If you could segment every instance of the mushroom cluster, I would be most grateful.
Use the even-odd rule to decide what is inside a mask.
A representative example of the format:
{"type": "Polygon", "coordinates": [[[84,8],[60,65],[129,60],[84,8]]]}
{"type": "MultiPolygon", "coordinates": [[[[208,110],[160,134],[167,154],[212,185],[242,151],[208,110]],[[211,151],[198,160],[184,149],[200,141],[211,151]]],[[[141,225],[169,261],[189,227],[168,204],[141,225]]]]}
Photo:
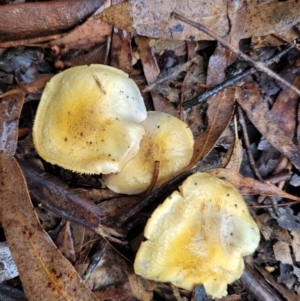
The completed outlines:
{"type": "Polygon", "coordinates": [[[177,286],[191,291],[196,285],[203,284],[207,293],[215,298],[219,298],[227,294],[227,285],[233,282],[242,275],[244,267],[243,256],[253,253],[259,244],[260,236],[258,228],[251,216],[242,197],[232,185],[225,181],[205,173],[196,173],[185,180],[179,190],[174,192],[156,209],[147,223],[143,234],[147,240],[142,243],[135,258],[134,267],[136,273],[148,279],[163,282],[170,282],[177,286]]]}
{"type": "MultiPolygon", "coordinates": [[[[91,65],[71,68],[53,77],[46,86],[37,111],[33,129],[33,138],[36,149],[40,156],[49,162],[77,172],[91,174],[103,174],[104,183],[112,190],[119,193],[136,194],[146,191],[152,180],[155,161],[160,161],[160,167],[156,187],[187,166],[192,158],[194,141],[191,131],[185,123],[174,117],[161,112],[147,112],[139,89],[127,74],[115,68],[103,65],[91,65]]],[[[143,242],[136,256],[134,267],[136,273],[148,279],[165,282],[170,282],[189,291],[197,284],[203,284],[208,294],[216,298],[226,295],[226,287],[241,276],[244,266],[242,257],[253,252],[259,244],[259,232],[257,226],[251,217],[243,198],[231,184],[205,173],[191,175],[162,205],[156,209],[146,225],[144,235],[147,240],[143,242]]]]}
{"type": "Polygon", "coordinates": [[[46,86],[40,101],[33,128],[33,140],[37,151],[42,158],[49,162],[77,172],[91,174],[104,174],[104,181],[108,187],[118,193],[135,194],[145,191],[151,183],[155,161],[160,161],[160,167],[157,184],[161,183],[169,177],[187,166],[192,156],[194,141],[191,131],[185,123],[175,117],[159,112],[147,112],[140,92],[134,81],[128,78],[127,74],[115,68],[103,65],[91,65],[71,68],[54,76],[46,86]]]}

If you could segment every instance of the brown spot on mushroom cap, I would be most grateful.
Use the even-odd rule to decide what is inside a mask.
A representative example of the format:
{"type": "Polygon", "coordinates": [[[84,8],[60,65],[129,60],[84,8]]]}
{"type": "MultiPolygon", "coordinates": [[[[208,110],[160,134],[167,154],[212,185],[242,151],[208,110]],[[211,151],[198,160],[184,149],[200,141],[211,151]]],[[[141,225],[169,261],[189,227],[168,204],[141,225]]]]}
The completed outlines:
{"type": "Polygon", "coordinates": [[[176,191],[161,205],[154,211],[145,228],[144,235],[148,240],[143,242],[136,256],[134,267],[136,273],[148,279],[164,282],[169,282],[188,290],[192,290],[195,285],[203,284],[207,293],[215,298],[219,298],[227,294],[227,284],[231,283],[242,275],[244,267],[242,256],[250,254],[258,247],[260,237],[258,227],[252,218],[242,197],[231,184],[205,173],[198,173],[189,177],[180,188],[180,192],[176,191]],[[195,182],[200,184],[195,186],[195,182]]]}
{"type": "Polygon", "coordinates": [[[143,100],[138,88],[132,80],[128,78],[127,74],[115,68],[103,65],[91,65],[71,68],[53,77],[46,86],[37,111],[33,129],[33,140],[38,153],[47,161],[71,170],[84,173],[109,173],[119,171],[125,163],[137,153],[140,141],[144,133],[144,129],[139,123],[145,119],[147,114],[143,100]],[[106,93],[101,90],[94,76],[101,81],[106,93]],[[128,99],[126,95],[133,96],[128,99]]]}
{"type": "Polygon", "coordinates": [[[149,186],[151,182],[153,174],[155,160],[160,162],[159,172],[156,187],[177,172],[181,170],[188,165],[192,156],[193,152],[194,139],[191,131],[186,124],[177,118],[162,112],[153,111],[155,112],[148,112],[148,116],[146,120],[141,123],[145,129],[145,133],[140,144],[140,150],[134,158],[127,162],[119,173],[106,175],[104,179],[106,186],[115,192],[129,194],[136,194],[145,191],[149,186]]]}

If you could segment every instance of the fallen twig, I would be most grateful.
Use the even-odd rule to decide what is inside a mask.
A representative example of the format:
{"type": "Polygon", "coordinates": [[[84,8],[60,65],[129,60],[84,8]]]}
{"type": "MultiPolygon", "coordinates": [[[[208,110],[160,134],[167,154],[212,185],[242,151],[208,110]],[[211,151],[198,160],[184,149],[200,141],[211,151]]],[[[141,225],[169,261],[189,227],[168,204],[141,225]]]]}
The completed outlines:
{"type": "MultiPolygon", "coordinates": [[[[257,168],[251,151],[250,144],[247,131],[246,124],[242,108],[241,108],[239,104],[237,108],[238,109],[239,121],[243,131],[243,136],[246,149],[247,157],[250,165],[257,179],[263,182],[263,179],[260,173],[257,168]]],[[[277,200],[274,196],[270,196],[268,197],[271,201],[274,212],[277,216],[279,215],[278,208],[277,200]]]]}
{"type": "Polygon", "coordinates": [[[252,58],[240,51],[234,47],[224,39],[218,35],[214,32],[207,28],[203,25],[195,22],[177,13],[173,12],[172,15],[174,18],[182,21],[202,31],[208,35],[212,37],[219,42],[225,47],[228,49],[238,57],[252,65],[254,68],[260,71],[265,73],[279,82],[295,92],[296,94],[300,96],[300,90],[296,88],[296,87],[292,85],[280,76],[267,67],[264,62],[257,62],[252,59],[252,58]]]}
{"type": "MultiPolygon", "coordinates": [[[[257,71],[255,68],[251,68],[247,70],[236,75],[232,77],[226,81],[205,92],[199,96],[196,97],[184,102],[183,103],[182,105],[184,109],[186,109],[196,105],[206,100],[210,97],[226,88],[227,88],[234,85],[245,77],[254,73],[257,71]]],[[[287,53],[292,49],[296,46],[295,45],[291,45],[276,55],[265,62],[263,63],[267,66],[269,66],[274,63],[279,61],[281,57],[287,53]]]]}

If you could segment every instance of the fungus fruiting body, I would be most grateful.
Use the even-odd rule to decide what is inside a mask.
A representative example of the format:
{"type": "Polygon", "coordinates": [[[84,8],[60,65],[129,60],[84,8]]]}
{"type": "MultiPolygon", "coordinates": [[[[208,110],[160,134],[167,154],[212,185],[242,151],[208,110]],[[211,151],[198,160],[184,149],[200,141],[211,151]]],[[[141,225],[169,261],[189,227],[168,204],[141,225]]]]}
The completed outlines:
{"type": "Polygon", "coordinates": [[[177,118],[165,113],[153,111],[148,113],[146,120],[141,123],[145,130],[145,134],[141,140],[139,152],[130,160],[125,164],[119,173],[106,175],[104,179],[106,186],[115,192],[129,194],[137,194],[145,191],[149,186],[152,179],[155,161],[160,161],[160,167],[157,182],[157,186],[188,165],[191,159],[193,152],[194,139],[191,131],[186,124],[177,118]]]}
{"type": "Polygon", "coordinates": [[[135,259],[134,268],[136,273],[148,279],[164,282],[170,282],[177,286],[191,291],[195,285],[203,284],[207,293],[215,298],[219,298],[227,294],[227,284],[231,283],[242,275],[244,267],[243,256],[253,253],[258,246],[260,237],[258,227],[252,218],[242,197],[231,184],[205,173],[198,173],[191,176],[183,182],[182,186],[169,197],[154,211],[145,228],[144,235],[147,240],[141,244],[135,259]]]}
{"type": "Polygon", "coordinates": [[[40,156],[49,162],[77,172],[86,173],[110,173],[120,171],[123,165],[138,152],[140,142],[145,131],[140,123],[146,118],[147,114],[143,99],[136,84],[129,78],[127,74],[115,68],[103,65],[91,65],[71,68],[54,76],[46,86],[37,111],[33,129],[33,138],[35,146],[40,156]]]}

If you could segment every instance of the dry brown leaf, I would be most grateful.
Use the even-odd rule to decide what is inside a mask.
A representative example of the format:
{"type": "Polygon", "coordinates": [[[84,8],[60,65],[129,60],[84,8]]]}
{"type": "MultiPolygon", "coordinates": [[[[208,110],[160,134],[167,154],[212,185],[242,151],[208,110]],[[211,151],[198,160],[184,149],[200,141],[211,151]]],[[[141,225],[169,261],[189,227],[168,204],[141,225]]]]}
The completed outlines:
{"type": "MultiPolygon", "coordinates": [[[[118,68],[129,74],[131,74],[133,70],[132,66],[133,64],[133,60],[132,45],[131,45],[133,34],[124,30],[114,27],[111,37],[111,49],[110,53],[111,53],[110,65],[114,67],[118,68]]],[[[111,5],[116,5],[126,1],[127,0],[111,0],[111,5]]],[[[123,18],[120,15],[119,18],[123,18]]]]}
{"type": "MultiPolygon", "coordinates": [[[[230,29],[230,21],[228,15],[228,0],[218,0],[202,2],[191,0],[186,1],[182,0],[173,1],[147,0],[142,2],[138,0],[131,0],[127,3],[123,3],[109,8],[99,15],[100,18],[119,28],[145,36],[158,38],[190,40],[208,40],[212,38],[199,31],[181,22],[175,20],[170,17],[173,11],[185,16],[194,21],[201,23],[223,37],[229,33],[230,29]]],[[[259,36],[286,30],[300,21],[300,5],[293,0],[279,2],[278,0],[261,2],[247,0],[247,12],[245,17],[244,28],[241,38],[248,38],[254,36],[259,36]]],[[[244,13],[243,8],[238,12],[244,13]]],[[[242,3],[243,1],[237,2],[242,3]]]]}
{"type": "Polygon", "coordinates": [[[217,142],[222,133],[225,129],[229,122],[232,116],[234,108],[234,100],[233,96],[234,92],[234,89],[226,89],[221,92],[215,95],[208,101],[209,107],[207,111],[208,121],[208,125],[207,130],[203,132],[195,139],[194,152],[193,156],[189,165],[189,167],[193,167],[195,165],[207,155],[217,142]]]}
{"type": "Polygon", "coordinates": [[[43,300],[47,301],[70,300],[79,300],[94,301],[98,300],[82,281],[68,260],[63,257],[54,244],[46,232],[43,230],[33,209],[22,172],[14,158],[3,158],[3,155],[0,162],[1,166],[0,172],[1,182],[0,210],[1,221],[10,250],[16,263],[23,286],[26,295],[30,301],[41,300],[41,295],[43,300]]]}
{"type": "Polygon", "coordinates": [[[18,269],[25,293],[30,301],[41,300],[41,295],[45,301],[64,300],[97,300],[90,290],[84,285],[73,267],[60,253],[48,235],[42,228],[32,205],[23,175],[14,157],[17,141],[18,121],[22,107],[23,101],[23,96],[17,94],[12,98],[4,98],[0,104],[1,131],[0,176],[0,218],[7,242],[18,269]]]}
{"type": "MultiPolygon", "coordinates": [[[[279,93],[276,99],[274,104],[271,109],[272,118],[274,123],[279,125],[281,130],[288,139],[293,139],[295,132],[297,122],[296,113],[299,101],[299,96],[293,91],[284,87],[279,93]]],[[[272,144],[263,137],[257,148],[262,152],[260,158],[257,163],[257,166],[262,176],[269,176],[271,172],[276,174],[281,170],[277,167],[274,171],[274,166],[280,164],[279,162],[281,155],[279,151],[271,145],[272,144]]],[[[295,87],[300,88],[300,77],[297,73],[297,68],[289,66],[280,74],[295,86],[295,87]]]]}
{"type": "Polygon", "coordinates": [[[0,16],[0,34],[1,32],[0,41],[12,39],[16,40],[22,38],[49,34],[72,27],[78,24],[92,13],[103,4],[104,0],[90,0],[83,2],[80,0],[71,0],[67,1],[48,1],[33,3],[29,2],[9,5],[1,5],[0,16]]]}
{"type": "Polygon", "coordinates": [[[99,240],[94,246],[94,254],[91,259],[88,267],[83,277],[87,286],[94,290],[102,290],[111,287],[116,287],[120,286],[124,284],[128,281],[124,267],[123,259],[116,250],[109,245],[103,240],[99,240]]]}
{"type": "MultiPolygon", "coordinates": [[[[279,124],[285,136],[291,139],[294,137],[296,126],[296,113],[299,101],[299,96],[293,91],[284,87],[284,89],[279,93],[273,106],[271,110],[272,114],[272,117],[277,124],[279,124]]],[[[299,69],[294,67],[289,69],[290,75],[289,73],[285,76],[295,87],[300,88],[300,76],[295,74],[299,69]]]]}
{"type": "Polygon", "coordinates": [[[231,169],[238,171],[240,170],[241,165],[243,157],[243,151],[242,142],[240,139],[236,138],[235,139],[233,152],[232,154],[229,162],[227,166],[226,164],[226,168],[231,169]]]}
{"type": "MultiPolygon", "coordinates": [[[[251,45],[253,45],[253,49],[257,49],[258,48],[271,46],[274,47],[278,47],[282,45],[283,40],[278,38],[272,34],[268,35],[256,37],[252,37],[251,41],[251,45]]],[[[280,31],[280,36],[284,37],[285,40],[292,41],[298,38],[299,35],[296,28],[292,27],[288,29],[281,32],[280,31]]]]}
{"type": "Polygon", "coordinates": [[[233,57],[229,50],[228,50],[219,43],[218,43],[217,47],[214,52],[212,56],[209,59],[209,64],[207,72],[207,82],[206,80],[207,85],[217,85],[224,81],[225,79],[225,70],[228,65],[229,64],[233,63],[233,57]]]}
{"type": "MultiPolygon", "coordinates": [[[[201,94],[205,91],[201,86],[199,88],[197,84],[205,84],[206,80],[206,73],[205,69],[206,69],[204,61],[202,57],[199,57],[199,62],[194,62],[194,64],[190,67],[186,73],[180,93],[181,100],[186,99],[191,99],[191,98],[201,94]]],[[[183,112],[180,112],[182,120],[188,124],[193,133],[194,137],[198,136],[202,129],[204,125],[204,119],[205,117],[201,112],[204,104],[200,104],[190,108],[183,112]]],[[[187,45],[191,44],[191,42],[187,42],[187,45]]]]}
{"type": "Polygon", "coordinates": [[[237,128],[236,117],[236,115],[234,119],[235,129],[235,138],[234,142],[232,146],[232,152],[230,152],[230,157],[229,161],[226,166],[227,169],[230,169],[238,171],[240,170],[241,165],[243,157],[243,151],[242,142],[238,137],[237,128]]]}
{"type": "Polygon", "coordinates": [[[205,25],[221,35],[222,36],[226,35],[229,30],[229,25],[227,17],[227,0],[218,0],[206,2],[205,9],[197,2],[192,0],[186,1],[164,1],[154,0],[141,2],[137,0],[132,0],[127,3],[122,3],[106,10],[98,16],[116,27],[124,29],[138,34],[144,36],[160,38],[189,39],[193,37],[196,39],[210,39],[209,37],[192,28],[188,27],[177,21],[171,19],[171,12],[175,10],[184,14],[184,12],[188,13],[193,20],[205,20],[205,25]]]}
{"type": "MultiPolygon", "coordinates": [[[[212,55],[209,60],[209,64],[207,73],[207,85],[215,85],[219,84],[225,80],[225,69],[230,65],[236,60],[236,56],[222,45],[218,43],[217,47],[212,55]]],[[[228,6],[228,17],[230,20],[231,28],[225,37],[230,44],[237,48],[243,32],[245,24],[246,14],[246,4],[244,0],[241,0],[233,2],[229,1],[228,6]]]]}
{"type": "Polygon", "coordinates": [[[69,221],[66,221],[66,223],[57,236],[55,240],[55,243],[61,253],[72,263],[76,262],[76,257],[74,247],[74,241],[72,235],[71,226],[69,221]]]}
{"type": "Polygon", "coordinates": [[[290,247],[288,243],[282,241],[278,241],[273,245],[273,249],[274,255],[276,259],[277,260],[285,264],[288,264],[293,265],[293,262],[290,251],[290,247]]]}
{"type": "Polygon", "coordinates": [[[109,219],[112,213],[115,214],[115,207],[107,206],[97,206],[86,197],[77,193],[69,191],[68,185],[50,174],[45,175],[44,171],[33,166],[29,163],[18,159],[19,164],[21,167],[25,177],[32,197],[42,203],[44,207],[61,216],[75,223],[90,229],[103,236],[109,237],[112,236],[121,237],[121,230],[107,227],[102,224],[102,219],[106,218],[109,219]]]}
{"type": "Polygon", "coordinates": [[[135,41],[138,47],[139,53],[143,67],[144,74],[148,84],[152,84],[156,80],[160,73],[160,70],[157,61],[153,52],[151,49],[150,43],[150,39],[149,38],[141,37],[137,36],[136,38],[135,36],[135,41]]]}
{"type": "Polygon", "coordinates": [[[130,285],[132,291],[134,296],[139,300],[144,301],[151,301],[153,296],[153,293],[154,292],[145,290],[139,282],[139,276],[133,273],[128,273],[128,277],[130,285]]]}
{"type": "Polygon", "coordinates": [[[295,257],[295,261],[299,262],[300,260],[300,247],[299,249],[300,241],[300,231],[294,230],[295,231],[291,231],[291,235],[293,236],[292,245],[293,253],[295,257]]]}
{"type": "MultiPolygon", "coordinates": [[[[160,73],[160,69],[159,69],[157,61],[153,52],[150,45],[150,39],[143,37],[135,37],[135,41],[138,47],[139,53],[140,58],[142,63],[144,74],[148,84],[152,84],[156,80],[160,73]]],[[[157,93],[151,92],[152,99],[155,110],[167,113],[176,117],[180,117],[178,111],[174,106],[168,99],[157,93]]]]}
{"type": "Polygon", "coordinates": [[[253,124],[262,135],[278,150],[284,155],[291,160],[295,167],[300,168],[300,152],[298,148],[292,141],[289,137],[286,136],[279,123],[277,123],[272,116],[272,112],[268,108],[261,96],[257,91],[250,90],[244,91],[241,88],[237,87],[235,96],[237,101],[240,105],[246,112],[248,117],[253,124]]]}
{"type": "MultiPolygon", "coordinates": [[[[189,166],[194,166],[207,155],[217,142],[223,132],[231,120],[234,109],[235,102],[234,97],[234,91],[233,87],[228,89],[225,89],[209,98],[207,102],[209,106],[207,111],[208,125],[207,129],[198,136],[195,141],[193,157],[189,166]]],[[[218,85],[225,79],[225,74],[219,71],[225,69],[235,58],[231,56],[229,51],[219,44],[209,62],[207,78],[207,84],[218,85]]],[[[234,40],[241,35],[237,27],[232,39],[234,40]]]]}
{"type": "Polygon", "coordinates": [[[246,26],[246,19],[248,11],[247,2],[247,0],[239,0],[235,1],[228,1],[228,17],[230,21],[230,25],[231,27],[229,36],[229,40],[230,44],[237,48],[242,37],[246,26]]]}
{"type": "MultiPolygon", "coordinates": [[[[66,66],[71,67],[84,65],[97,64],[105,64],[107,57],[107,45],[108,44],[104,43],[100,45],[97,45],[91,49],[86,53],[81,55],[77,55],[68,59],[64,60],[62,59],[63,64],[66,66]]],[[[77,43],[76,47],[79,46],[77,43]]],[[[87,45],[91,45],[89,44],[84,44],[87,45]]],[[[91,43],[93,43],[92,40],[91,43]]]]}
{"type": "Polygon", "coordinates": [[[283,32],[289,29],[295,25],[299,22],[300,13],[300,7],[299,3],[292,0],[285,1],[281,2],[282,1],[273,0],[257,1],[247,0],[247,13],[246,24],[244,28],[244,32],[242,38],[250,37],[255,36],[261,36],[273,33],[278,33],[283,32]]]}
{"type": "Polygon", "coordinates": [[[123,30],[119,30],[115,27],[112,35],[111,46],[111,58],[110,65],[113,67],[120,69],[129,74],[133,73],[132,72],[132,67],[133,57],[131,44],[132,40],[132,34],[123,30]]]}
{"type": "Polygon", "coordinates": [[[236,171],[228,169],[218,168],[205,171],[217,177],[225,180],[232,184],[242,195],[256,195],[277,196],[297,201],[300,201],[300,198],[287,193],[283,191],[276,186],[272,184],[261,182],[249,177],[245,177],[236,171]]]}
{"type": "MultiPolygon", "coordinates": [[[[105,42],[107,40],[107,36],[111,35],[112,30],[112,26],[100,20],[96,20],[91,17],[88,20],[65,35],[62,38],[56,39],[44,45],[45,47],[55,45],[68,45],[69,49],[75,48],[79,49],[80,48],[89,48],[97,44],[105,42]]],[[[102,5],[97,6],[98,10],[94,14],[100,13],[106,8],[110,7],[110,0],[102,1],[102,5]]]]}
{"type": "Polygon", "coordinates": [[[23,85],[18,86],[20,87],[16,87],[0,95],[0,98],[2,98],[10,96],[14,94],[21,94],[25,95],[31,93],[35,94],[37,93],[41,93],[41,92],[44,88],[46,84],[51,78],[54,75],[45,74],[43,75],[42,75],[36,80],[29,84],[23,85]]]}
{"type": "Polygon", "coordinates": [[[107,9],[103,12],[98,15],[94,16],[95,19],[99,19],[104,21],[112,25],[117,28],[125,30],[132,33],[135,33],[135,29],[132,25],[132,19],[129,17],[131,13],[132,7],[129,3],[125,2],[127,3],[121,3],[113,6],[112,5],[113,9],[111,7],[107,9]]]}

